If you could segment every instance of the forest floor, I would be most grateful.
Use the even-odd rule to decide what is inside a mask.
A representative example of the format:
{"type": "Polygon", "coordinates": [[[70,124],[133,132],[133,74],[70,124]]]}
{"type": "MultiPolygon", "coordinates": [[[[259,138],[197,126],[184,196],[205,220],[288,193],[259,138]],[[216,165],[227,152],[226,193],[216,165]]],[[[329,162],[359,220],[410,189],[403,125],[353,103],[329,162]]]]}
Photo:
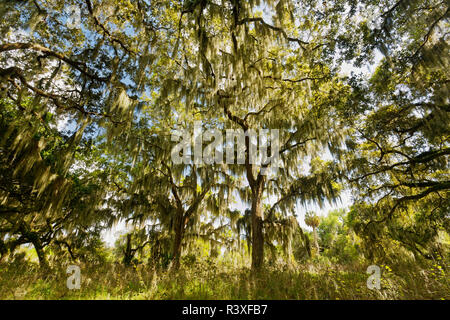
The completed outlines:
{"type": "Polygon", "coordinates": [[[317,263],[299,264],[294,267],[268,267],[256,276],[247,268],[241,268],[213,263],[203,263],[182,268],[177,272],[158,271],[148,266],[126,267],[117,263],[108,263],[101,265],[89,265],[80,266],[81,274],[81,282],[80,289],[68,289],[67,282],[69,276],[65,267],[55,267],[50,271],[44,272],[40,270],[38,265],[32,262],[0,264],[0,299],[143,299],[147,300],[168,299],[267,299],[271,300],[306,299],[346,300],[363,299],[450,299],[450,280],[440,263],[431,263],[425,267],[423,266],[402,264],[389,266],[381,265],[381,286],[380,290],[367,288],[367,280],[370,275],[366,273],[367,266],[322,265],[317,263]]]}

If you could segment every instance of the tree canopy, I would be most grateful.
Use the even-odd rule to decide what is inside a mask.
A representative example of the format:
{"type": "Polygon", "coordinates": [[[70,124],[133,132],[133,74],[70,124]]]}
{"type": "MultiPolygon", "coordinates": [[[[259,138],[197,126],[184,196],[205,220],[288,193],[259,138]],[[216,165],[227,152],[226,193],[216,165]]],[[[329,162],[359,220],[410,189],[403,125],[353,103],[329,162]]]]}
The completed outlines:
{"type": "Polygon", "coordinates": [[[38,0],[8,1],[0,3],[0,262],[26,244],[33,245],[42,268],[51,268],[50,255],[76,261],[101,261],[101,235],[122,221],[127,223],[127,233],[117,240],[117,251],[127,267],[141,255],[176,272],[200,242],[209,244],[212,258],[227,252],[251,256],[251,271],[256,273],[277,256],[289,261],[311,257],[309,234],[302,222],[313,229],[314,251],[342,262],[356,261],[359,253],[371,262],[389,258],[395,246],[419,259],[436,259],[448,253],[449,215],[450,210],[449,137],[449,2],[436,0],[331,1],[249,0],[189,0],[179,1],[149,0],[38,0]],[[246,134],[240,149],[212,134],[199,141],[194,130],[224,132],[233,129],[246,134]],[[353,195],[347,212],[336,211],[325,218],[309,211],[338,204],[345,191],[353,195]],[[176,154],[192,161],[174,163],[175,132],[189,132],[189,146],[176,154]],[[265,153],[258,164],[250,158],[256,145],[265,153]],[[271,138],[254,140],[248,132],[272,132],[271,138]],[[234,155],[234,163],[211,161],[229,152],[234,155]],[[208,151],[212,160],[204,160],[208,151]]]}

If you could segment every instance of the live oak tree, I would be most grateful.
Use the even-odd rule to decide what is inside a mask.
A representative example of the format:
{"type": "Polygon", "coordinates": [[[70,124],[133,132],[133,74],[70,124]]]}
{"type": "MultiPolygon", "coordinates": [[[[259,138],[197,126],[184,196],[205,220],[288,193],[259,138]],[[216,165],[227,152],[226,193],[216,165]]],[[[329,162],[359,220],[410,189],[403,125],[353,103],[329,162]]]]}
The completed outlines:
{"type": "MultiPolygon", "coordinates": [[[[150,67],[156,54],[150,51],[155,47],[164,23],[164,17],[159,17],[155,14],[160,8],[160,4],[154,4],[151,8],[146,1],[138,1],[133,4],[114,1],[56,1],[9,1],[1,3],[2,20],[0,27],[2,37],[0,47],[0,76],[2,97],[15,101],[16,107],[25,116],[35,117],[44,121],[47,113],[53,113],[59,119],[68,121],[66,129],[72,130],[77,121],[83,129],[78,132],[81,136],[86,129],[97,132],[105,128],[110,136],[125,128],[132,118],[134,109],[139,105],[139,96],[152,81],[146,81],[152,71],[150,67]],[[21,100],[28,97],[33,101],[29,108],[21,108],[21,100]],[[81,10],[72,12],[71,5],[81,10]]],[[[31,168],[34,160],[31,156],[22,155],[28,164],[24,169],[31,168]]],[[[17,148],[26,146],[28,142],[23,138],[17,148]]],[[[70,156],[63,165],[67,169],[70,163],[70,156]]],[[[41,181],[47,181],[46,177],[41,177],[41,181]]],[[[61,201],[56,196],[53,201],[61,201]]]]}

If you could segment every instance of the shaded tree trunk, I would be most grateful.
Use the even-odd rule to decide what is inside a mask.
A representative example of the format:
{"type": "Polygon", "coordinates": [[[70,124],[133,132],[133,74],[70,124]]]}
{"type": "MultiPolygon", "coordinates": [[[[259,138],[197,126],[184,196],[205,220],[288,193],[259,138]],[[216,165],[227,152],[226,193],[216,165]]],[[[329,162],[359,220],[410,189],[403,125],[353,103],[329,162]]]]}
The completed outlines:
{"type": "Polygon", "coordinates": [[[131,246],[131,234],[128,234],[127,236],[126,249],[125,247],[123,262],[125,266],[130,266],[133,258],[133,252],[131,246]]]}
{"type": "Polygon", "coordinates": [[[36,253],[38,257],[39,263],[42,270],[49,270],[50,268],[43,249],[42,243],[39,238],[37,234],[31,232],[28,236],[35,249],[36,253]]]}
{"type": "Polygon", "coordinates": [[[252,190],[252,204],[251,211],[252,233],[252,270],[260,270],[263,265],[264,259],[264,243],[263,226],[262,205],[261,201],[262,197],[263,186],[264,184],[262,180],[258,182],[252,190]]]}
{"type": "Polygon", "coordinates": [[[184,218],[183,220],[184,215],[182,211],[181,211],[177,214],[177,218],[175,220],[175,238],[173,243],[172,254],[172,264],[171,269],[174,271],[178,270],[180,266],[180,260],[182,244],[182,240],[184,235],[184,218]]]}
{"type": "Polygon", "coordinates": [[[38,244],[34,244],[35,249],[38,256],[39,261],[41,269],[48,270],[49,268],[49,266],[42,246],[38,244]]]}
{"type": "Polygon", "coordinates": [[[5,243],[1,238],[0,241],[0,263],[4,260],[8,252],[8,249],[5,243]]]}
{"type": "Polygon", "coordinates": [[[311,249],[310,241],[308,236],[304,233],[303,234],[303,238],[307,252],[308,256],[310,257],[312,256],[311,249]]]}

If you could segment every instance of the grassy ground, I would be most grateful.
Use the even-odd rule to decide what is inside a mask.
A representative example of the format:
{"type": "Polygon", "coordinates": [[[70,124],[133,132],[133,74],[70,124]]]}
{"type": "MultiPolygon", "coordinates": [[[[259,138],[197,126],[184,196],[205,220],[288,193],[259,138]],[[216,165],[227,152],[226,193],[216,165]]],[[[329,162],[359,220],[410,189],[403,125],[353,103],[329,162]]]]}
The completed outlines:
{"type": "Polygon", "coordinates": [[[42,272],[33,261],[0,265],[0,299],[331,299],[335,300],[358,299],[450,299],[450,281],[440,264],[430,264],[426,268],[413,265],[382,266],[381,290],[368,290],[366,283],[369,275],[365,273],[367,266],[354,266],[324,265],[320,263],[313,263],[287,267],[268,268],[255,277],[248,268],[237,268],[227,264],[202,263],[183,268],[176,274],[171,274],[141,265],[127,268],[119,264],[109,263],[102,266],[81,266],[81,288],[77,290],[69,290],[66,285],[67,276],[65,267],[53,268],[52,272],[42,272]]]}

